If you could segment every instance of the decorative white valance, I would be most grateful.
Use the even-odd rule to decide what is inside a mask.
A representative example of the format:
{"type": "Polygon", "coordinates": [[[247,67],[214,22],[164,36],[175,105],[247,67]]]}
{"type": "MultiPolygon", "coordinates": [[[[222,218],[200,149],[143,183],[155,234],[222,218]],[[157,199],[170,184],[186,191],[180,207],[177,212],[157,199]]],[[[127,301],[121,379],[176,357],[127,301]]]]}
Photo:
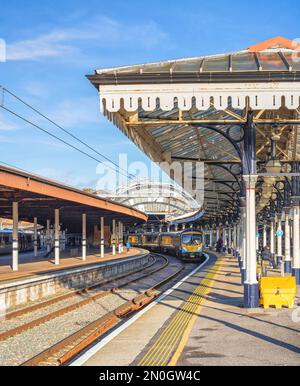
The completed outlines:
{"type": "Polygon", "coordinates": [[[123,108],[129,112],[134,112],[138,110],[139,102],[145,111],[151,111],[155,110],[158,102],[160,107],[163,111],[169,111],[173,109],[175,101],[181,111],[189,111],[194,103],[198,110],[207,110],[212,103],[217,110],[223,110],[227,108],[229,104],[236,109],[242,109],[245,107],[247,98],[249,98],[250,107],[255,110],[261,109],[276,110],[280,108],[283,102],[288,109],[294,109],[299,107],[300,89],[300,82],[265,82],[263,83],[248,83],[196,84],[156,84],[134,85],[106,85],[100,86],[100,108],[103,113],[110,112],[116,112],[123,108]]]}

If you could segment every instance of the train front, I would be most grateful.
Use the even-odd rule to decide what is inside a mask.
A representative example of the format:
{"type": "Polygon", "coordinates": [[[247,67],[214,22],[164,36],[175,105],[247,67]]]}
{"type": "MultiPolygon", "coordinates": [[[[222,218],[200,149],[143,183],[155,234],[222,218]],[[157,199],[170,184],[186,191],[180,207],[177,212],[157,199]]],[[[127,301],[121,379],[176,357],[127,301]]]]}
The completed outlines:
{"type": "Polygon", "coordinates": [[[188,261],[194,261],[201,260],[203,257],[204,251],[204,247],[203,236],[202,232],[194,231],[186,231],[181,234],[181,256],[183,260],[188,261]]]}

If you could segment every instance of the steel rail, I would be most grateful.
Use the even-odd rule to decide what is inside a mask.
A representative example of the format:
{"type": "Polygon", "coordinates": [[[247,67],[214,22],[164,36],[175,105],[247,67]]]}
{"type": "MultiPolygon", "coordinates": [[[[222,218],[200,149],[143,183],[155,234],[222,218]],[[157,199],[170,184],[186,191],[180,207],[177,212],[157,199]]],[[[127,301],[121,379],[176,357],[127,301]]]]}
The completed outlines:
{"type": "MultiPolygon", "coordinates": [[[[107,332],[126,317],[139,310],[152,301],[161,293],[158,289],[180,274],[184,268],[184,264],[178,270],[146,290],[132,299],[121,305],[111,312],[103,316],[57,343],[25,362],[20,366],[53,365],[64,365],[85,349],[105,333],[107,332]],[[63,350],[65,352],[59,355],[54,355],[62,352],[63,350]]],[[[155,269],[156,272],[165,268],[169,263],[168,259],[162,255],[158,255],[167,261],[160,269],[155,269]]],[[[143,277],[152,275],[155,272],[153,271],[143,277]]],[[[141,280],[142,276],[138,279],[141,280]]]]}
{"type": "MultiPolygon", "coordinates": [[[[65,314],[73,311],[90,303],[99,299],[107,296],[112,293],[114,293],[117,289],[133,283],[153,274],[166,267],[169,263],[165,257],[166,262],[163,265],[153,270],[149,273],[142,274],[136,278],[130,279],[123,283],[118,285],[118,288],[114,287],[108,290],[100,291],[94,295],[90,296],[85,299],[47,314],[31,321],[21,325],[9,330],[0,333],[0,341],[2,341],[31,329],[40,325],[48,321],[52,320],[65,314]]],[[[131,276],[139,272],[140,270],[133,273],[126,274],[121,277],[117,279],[112,279],[112,281],[121,279],[124,277],[131,276]]],[[[86,291],[82,291],[83,295],[86,292],[87,295],[89,293],[86,291]]],[[[145,267],[141,271],[149,268],[149,266],[145,267]]]]}
{"type": "MultiPolygon", "coordinates": [[[[46,307],[54,304],[63,300],[66,300],[75,296],[83,294],[85,292],[98,287],[103,286],[115,281],[135,274],[149,268],[155,264],[156,258],[154,257],[152,261],[147,265],[134,271],[117,276],[102,282],[98,282],[90,286],[84,287],[77,290],[70,291],[69,293],[55,297],[55,298],[51,299],[23,308],[13,311],[5,315],[5,320],[9,320],[46,307]]],[[[1,337],[0,340],[1,342],[1,337]]]]}

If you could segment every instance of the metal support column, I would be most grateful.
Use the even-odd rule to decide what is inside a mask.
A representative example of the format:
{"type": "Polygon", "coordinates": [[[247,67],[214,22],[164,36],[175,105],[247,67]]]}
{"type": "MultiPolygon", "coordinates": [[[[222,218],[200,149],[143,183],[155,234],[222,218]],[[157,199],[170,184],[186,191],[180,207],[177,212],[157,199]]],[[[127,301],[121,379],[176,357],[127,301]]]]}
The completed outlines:
{"type": "Polygon", "coordinates": [[[213,244],[213,230],[214,229],[210,228],[210,245],[212,248],[213,244]]]}
{"type": "Polygon", "coordinates": [[[240,251],[240,231],[241,233],[240,228],[240,221],[237,225],[236,230],[236,253],[237,257],[239,257],[240,251]]]}
{"type": "Polygon", "coordinates": [[[51,241],[50,224],[50,219],[47,219],[46,224],[46,241],[47,253],[49,253],[51,249],[51,241]]]}
{"type": "Polygon", "coordinates": [[[86,259],[86,214],[82,214],[82,260],[85,261],[86,259]]]}
{"type": "Polygon", "coordinates": [[[285,251],[284,268],[284,272],[289,274],[292,272],[290,250],[290,233],[289,214],[289,210],[290,209],[286,208],[285,213],[285,239],[284,237],[285,243],[285,251]]]}
{"type": "Polygon", "coordinates": [[[104,217],[101,217],[100,220],[100,257],[103,258],[104,258],[104,217]]]}
{"type": "Polygon", "coordinates": [[[245,176],[246,194],[246,280],[244,284],[244,304],[246,308],[254,308],[258,307],[258,286],[257,277],[255,240],[256,234],[256,226],[255,203],[255,187],[257,179],[257,176],[252,175],[250,176],[245,176]]]}
{"type": "Polygon", "coordinates": [[[273,259],[274,257],[274,252],[275,254],[274,245],[274,219],[271,219],[270,228],[270,252],[273,259]]]}
{"type": "Polygon", "coordinates": [[[300,249],[299,236],[299,212],[300,208],[299,205],[299,201],[295,201],[293,205],[293,264],[292,273],[296,278],[296,279],[297,284],[300,284],[300,252],[299,247],[300,249]]]}
{"type": "Polygon", "coordinates": [[[19,220],[18,211],[18,202],[13,202],[12,207],[13,222],[12,243],[12,270],[14,271],[18,271],[19,255],[19,249],[18,228],[18,224],[19,220]]]}
{"type": "Polygon", "coordinates": [[[236,255],[237,245],[237,226],[238,225],[234,224],[233,231],[233,246],[234,252],[233,250],[234,256],[236,255]]]}
{"type": "Polygon", "coordinates": [[[38,245],[37,228],[37,217],[34,217],[34,255],[36,258],[38,251],[38,245]]]}
{"type": "Polygon", "coordinates": [[[232,251],[232,229],[230,225],[229,224],[228,231],[228,253],[230,253],[231,255],[232,251]]]}
{"type": "Polygon", "coordinates": [[[114,218],[112,221],[112,254],[113,256],[116,255],[116,221],[114,218]]]}
{"type": "Polygon", "coordinates": [[[283,234],[282,225],[282,218],[281,214],[278,214],[277,217],[278,220],[277,225],[277,233],[276,231],[277,239],[277,267],[280,267],[282,262],[283,255],[282,246],[283,248],[282,238],[283,234]]]}
{"type": "Polygon", "coordinates": [[[60,261],[60,248],[59,231],[60,231],[59,226],[59,209],[55,209],[55,213],[54,214],[55,219],[54,232],[55,230],[54,239],[54,249],[55,265],[59,265],[60,261]]]}
{"type": "Polygon", "coordinates": [[[257,176],[256,171],[256,129],[253,123],[253,112],[252,110],[248,112],[247,123],[244,127],[243,167],[243,181],[246,193],[246,280],[244,283],[244,308],[257,308],[259,304],[259,294],[257,276],[256,242],[256,209],[255,196],[257,176]]]}
{"type": "Polygon", "coordinates": [[[120,220],[118,223],[118,253],[121,254],[122,252],[122,246],[121,231],[121,227],[122,225],[120,220]]]}
{"type": "MultiPolygon", "coordinates": [[[[300,175],[296,175],[292,177],[292,191],[293,213],[293,240],[292,238],[293,244],[293,260],[292,273],[296,278],[296,282],[299,286],[300,282],[300,252],[299,229],[300,195],[300,175]]],[[[292,167],[292,172],[300,174],[300,162],[293,162],[292,167]]]]}
{"type": "Polygon", "coordinates": [[[262,245],[264,249],[267,245],[267,225],[265,222],[263,225],[263,245],[262,245]]]}

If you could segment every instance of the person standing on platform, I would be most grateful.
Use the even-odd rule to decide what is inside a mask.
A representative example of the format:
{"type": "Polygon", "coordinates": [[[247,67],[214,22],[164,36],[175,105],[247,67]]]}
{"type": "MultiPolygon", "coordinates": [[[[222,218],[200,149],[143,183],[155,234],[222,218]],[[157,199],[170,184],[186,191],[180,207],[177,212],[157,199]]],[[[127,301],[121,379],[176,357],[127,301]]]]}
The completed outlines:
{"type": "Polygon", "coordinates": [[[126,249],[127,253],[129,253],[131,245],[129,241],[127,241],[126,245],[126,249]]]}
{"type": "Polygon", "coordinates": [[[217,240],[216,251],[218,252],[222,252],[223,245],[223,241],[222,238],[219,238],[218,242],[217,240]]]}

